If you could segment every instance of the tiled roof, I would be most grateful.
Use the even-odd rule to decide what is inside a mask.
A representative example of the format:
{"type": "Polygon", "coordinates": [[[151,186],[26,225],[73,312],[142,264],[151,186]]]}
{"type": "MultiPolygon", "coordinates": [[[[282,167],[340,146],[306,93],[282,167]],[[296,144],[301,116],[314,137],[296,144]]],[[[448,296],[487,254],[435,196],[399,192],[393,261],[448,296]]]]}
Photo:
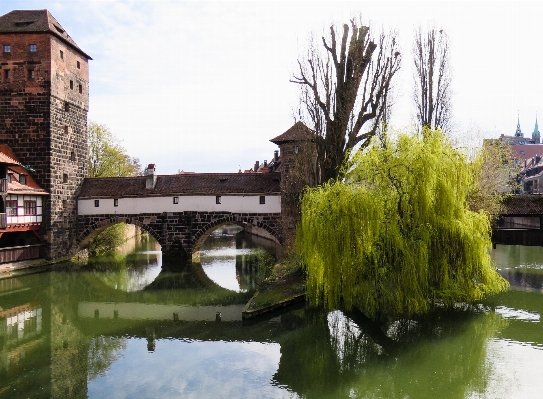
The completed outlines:
{"type": "Polygon", "coordinates": [[[304,124],[300,121],[297,121],[292,127],[282,134],[270,140],[272,142],[278,145],[285,142],[303,141],[310,140],[314,140],[316,134],[304,124]]]}
{"type": "Polygon", "coordinates": [[[22,174],[26,176],[26,184],[22,184],[14,179],[12,179],[12,182],[8,182],[8,194],[28,194],[43,195],[48,194],[46,190],[42,189],[34,180],[27,170],[21,166],[9,166],[8,169],[18,174],[22,174]]]}
{"type": "Polygon", "coordinates": [[[76,50],[89,59],[93,59],[80,49],[73,39],[69,36],[64,28],[60,24],[51,14],[47,9],[42,10],[14,10],[0,17],[0,33],[31,33],[48,32],[53,34],[76,49],[76,50]]]}
{"type": "Polygon", "coordinates": [[[517,159],[522,160],[526,160],[533,157],[537,155],[543,155],[543,144],[527,144],[523,145],[511,145],[512,152],[517,159]]]}
{"type": "Polygon", "coordinates": [[[14,172],[18,174],[22,174],[26,176],[26,184],[22,184],[15,179],[8,183],[7,190],[8,194],[24,194],[43,195],[48,194],[46,190],[42,189],[34,180],[27,169],[24,168],[20,163],[10,147],[5,144],[0,144],[0,164],[4,164],[7,165],[9,171],[14,172]]]}
{"type": "Polygon", "coordinates": [[[16,159],[16,157],[11,149],[8,145],[4,144],[0,144],[0,164],[15,165],[20,165],[20,164],[16,159]]]}
{"type": "Polygon", "coordinates": [[[504,213],[506,215],[523,215],[538,214],[543,215],[543,195],[533,195],[524,194],[522,195],[515,195],[511,196],[504,201],[505,208],[504,213]]]}
{"type": "Polygon", "coordinates": [[[85,178],[81,191],[78,198],[117,197],[140,196],[189,195],[261,194],[276,194],[280,192],[280,173],[264,173],[260,174],[254,173],[197,173],[193,174],[158,175],[154,189],[146,189],[146,176],[130,177],[100,178],[85,178]]]}

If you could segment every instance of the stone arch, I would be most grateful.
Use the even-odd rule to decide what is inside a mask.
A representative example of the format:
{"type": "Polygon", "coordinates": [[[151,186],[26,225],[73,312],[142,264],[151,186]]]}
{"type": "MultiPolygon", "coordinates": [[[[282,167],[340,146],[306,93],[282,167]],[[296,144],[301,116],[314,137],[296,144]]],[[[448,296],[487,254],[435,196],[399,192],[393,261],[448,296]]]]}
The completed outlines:
{"type": "Polygon", "coordinates": [[[99,234],[108,227],[120,223],[132,224],[139,227],[148,233],[158,241],[162,248],[166,247],[165,243],[160,234],[155,231],[151,226],[141,223],[139,220],[113,216],[113,217],[105,218],[97,222],[88,225],[79,236],[77,240],[77,243],[80,250],[87,248],[91,241],[99,234]]]}
{"type": "Polygon", "coordinates": [[[261,234],[266,237],[270,237],[277,243],[281,245],[280,237],[276,231],[264,222],[259,221],[255,223],[255,217],[247,216],[239,217],[241,216],[229,215],[231,216],[222,217],[206,224],[195,233],[192,240],[192,254],[197,256],[200,250],[202,245],[212,232],[222,225],[227,224],[235,224],[241,227],[245,230],[257,234],[259,232],[267,234],[261,234]]]}

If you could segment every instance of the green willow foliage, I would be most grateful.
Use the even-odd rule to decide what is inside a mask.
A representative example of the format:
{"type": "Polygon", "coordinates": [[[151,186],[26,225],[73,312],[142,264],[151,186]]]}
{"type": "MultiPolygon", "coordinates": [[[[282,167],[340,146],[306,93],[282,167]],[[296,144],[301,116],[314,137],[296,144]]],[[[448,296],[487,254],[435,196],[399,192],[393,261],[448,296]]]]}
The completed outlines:
{"type": "Polygon", "coordinates": [[[491,245],[489,220],[486,213],[470,211],[467,204],[468,195],[476,189],[478,173],[483,164],[480,159],[472,160],[454,148],[440,131],[424,130],[422,134],[408,135],[402,134],[395,140],[384,139],[375,142],[368,150],[354,154],[342,181],[333,181],[305,192],[302,201],[302,220],[297,233],[297,248],[307,269],[307,293],[311,303],[332,309],[357,307],[374,319],[411,316],[428,312],[436,301],[449,308],[458,302],[471,302],[508,289],[508,283],[495,271],[489,255],[491,245]]]}

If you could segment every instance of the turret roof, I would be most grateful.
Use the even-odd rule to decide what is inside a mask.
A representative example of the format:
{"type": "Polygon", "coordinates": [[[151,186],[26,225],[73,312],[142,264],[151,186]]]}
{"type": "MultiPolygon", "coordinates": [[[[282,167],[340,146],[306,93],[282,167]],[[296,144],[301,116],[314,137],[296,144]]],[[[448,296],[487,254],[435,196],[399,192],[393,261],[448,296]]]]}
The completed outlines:
{"type": "Polygon", "coordinates": [[[88,59],[93,59],[83,51],[67,33],[65,29],[61,25],[51,14],[47,9],[42,10],[14,10],[0,17],[0,33],[36,33],[45,32],[50,33],[56,36],[72,47],[88,59]]]}
{"type": "Polygon", "coordinates": [[[272,142],[278,145],[285,142],[306,141],[315,140],[315,135],[314,131],[308,128],[305,124],[298,120],[292,127],[282,134],[270,140],[272,142]]]}

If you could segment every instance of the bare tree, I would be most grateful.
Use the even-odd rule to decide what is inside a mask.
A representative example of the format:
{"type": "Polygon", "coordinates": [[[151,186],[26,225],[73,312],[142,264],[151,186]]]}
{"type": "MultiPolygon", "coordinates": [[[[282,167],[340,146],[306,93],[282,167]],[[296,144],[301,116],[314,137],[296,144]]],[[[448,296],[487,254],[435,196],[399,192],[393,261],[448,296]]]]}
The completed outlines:
{"type": "Polygon", "coordinates": [[[330,38],[322,37],[322,48],[311,41],[306,59],[298,60],[299,75],[293,77],[292,82],[300,84],[301,92],[300,99],[301,105],[300,118],[316,132],[317,161],[321,183],[337,176],[347,153],[357,145],[366,146],[379,129],[387,114],[387,100],[394,76],[399,69],[401,59],[394,34],[381,34],[376,45],[367,26],[359,26],[353,19],[350,25],[344,24],[340,42],[336,38],[336,26],[330,26],[330,38]],[[369,123],[369,129],[363,128],[369,123]]]}
{"type": "Polygon", "coordinates": [[[414,75],[414,102],[416,107],[417,117],[421,129],[425,127],[445,130],[449,127],[451,110],[450,88],[451,78],[449,59],[449,41],[446,33],[442,30],[437,31],[436,28],[430,28],[424,36],[420,26],[415,33],[413,52],[415,70],[414,75]]]}

